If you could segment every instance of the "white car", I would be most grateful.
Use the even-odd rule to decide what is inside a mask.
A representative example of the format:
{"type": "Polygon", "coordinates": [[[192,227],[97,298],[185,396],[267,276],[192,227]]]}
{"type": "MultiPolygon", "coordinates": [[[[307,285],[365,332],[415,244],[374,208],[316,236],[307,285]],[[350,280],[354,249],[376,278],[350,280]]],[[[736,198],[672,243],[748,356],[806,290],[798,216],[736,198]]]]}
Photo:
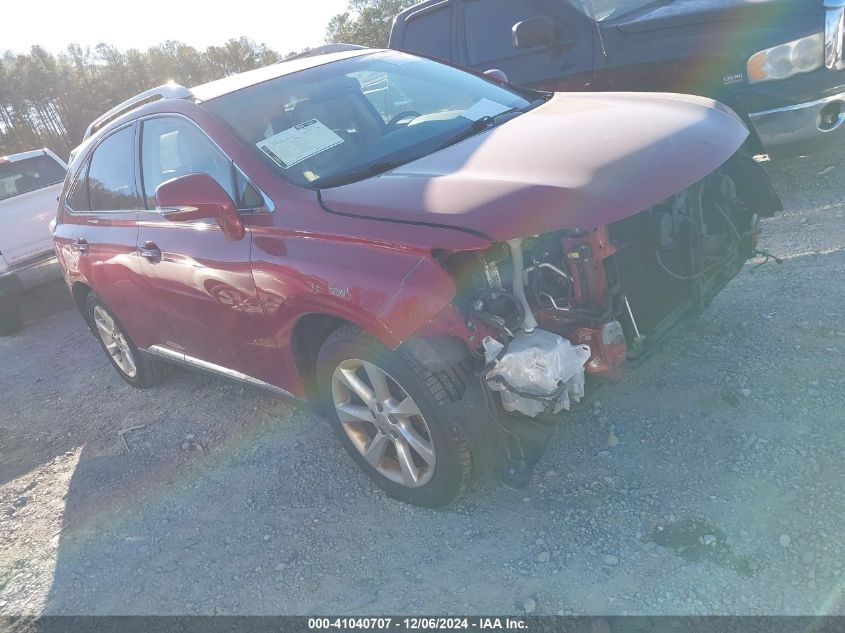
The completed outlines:
{"type": "Polygon", "coordinates": [[[67,164],[47,148],[0,157],[0,335],[8,335],[18,330],[22,324],[20,305],[21,292],[60,274],[55,259],[50,224],[56,217],[57,199],[61,192],[67,169],[67,164]]]}

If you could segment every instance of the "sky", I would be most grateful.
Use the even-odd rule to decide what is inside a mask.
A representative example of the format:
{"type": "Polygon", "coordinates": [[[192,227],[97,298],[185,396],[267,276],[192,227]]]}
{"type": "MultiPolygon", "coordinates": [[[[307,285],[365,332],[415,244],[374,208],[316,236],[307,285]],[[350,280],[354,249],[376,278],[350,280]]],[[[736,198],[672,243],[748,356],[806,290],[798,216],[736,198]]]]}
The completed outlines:
{"type": "Polygon", "coordinates": [[[137,4],[112,0],[92,0],[25,2],[9,0],[1,11],[3,24],[16,25],[14,29],[4,29],[0,41],[0,51],[27,52],[33,44],[40,44],[52,52],[60,52],[70,43],[92,46],[102,42],[111,44],[122,50],[133,48],[143,49],[167,40],[178,40],[199,48],[242,36],[264,43],[283,54],[324,43],[325,27],[332,16],[346,10],[347,0],[236,0],[232,2],[185,0],[143,0],[137,4]]]}

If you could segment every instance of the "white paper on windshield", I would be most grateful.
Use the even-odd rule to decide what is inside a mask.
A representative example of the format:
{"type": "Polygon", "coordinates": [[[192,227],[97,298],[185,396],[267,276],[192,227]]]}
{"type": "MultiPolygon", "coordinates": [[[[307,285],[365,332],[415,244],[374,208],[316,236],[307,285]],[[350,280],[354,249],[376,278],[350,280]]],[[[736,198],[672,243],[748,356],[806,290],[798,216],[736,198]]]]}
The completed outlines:
{"type": "Polygon", "coordinates": [[[315,155],[342,143],[343,139],[317,119],[311,119],[272,136],[257,143],[257,147],[263,151],[273,160],[284,169],[286,169],[315,155]]]}
{"type": "Polygon", "coordinates": [[[485,98],[483,98],[464,111],[460,116],[468,119],[472,121],[478,120],[486,116],[495,116],[510,109],[509,107],[485,98]]]}

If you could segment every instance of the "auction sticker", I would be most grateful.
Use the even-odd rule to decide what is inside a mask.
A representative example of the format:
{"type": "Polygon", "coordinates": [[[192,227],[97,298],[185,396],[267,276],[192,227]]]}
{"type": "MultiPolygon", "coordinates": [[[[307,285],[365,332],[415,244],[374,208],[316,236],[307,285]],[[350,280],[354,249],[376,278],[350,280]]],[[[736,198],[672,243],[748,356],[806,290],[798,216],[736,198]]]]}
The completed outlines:
{"type": "Polygon", "coordinates": [[[494,101],[484,98],[477,102],[463,112],[460,116],[468,119],[472,121],[478,120],[486,116],[495,116],[508,110],[509,107],[494,101]]]}
{"type": "Polygon", "coordinates": [[[311,119],[281,132],[261,141],[255,145],[284,169],[288,168],[326,150],[343,143],[343,139],[317,119],[311,119]]]}

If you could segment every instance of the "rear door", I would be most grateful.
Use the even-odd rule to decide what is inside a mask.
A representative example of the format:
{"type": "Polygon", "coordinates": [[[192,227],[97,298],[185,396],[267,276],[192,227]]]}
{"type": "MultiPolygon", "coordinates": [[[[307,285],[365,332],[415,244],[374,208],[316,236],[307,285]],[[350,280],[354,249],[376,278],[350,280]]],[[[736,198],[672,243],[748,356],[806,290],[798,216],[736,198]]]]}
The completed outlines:
{"type": "Polygon", "coordinates": [[[77,226],[70,239],[68,249],[73,260],[70,268],[99,294],[107,306],[118,318],[135,344],[142,350],[166,335],[165,325],[152,298],[148,293],[137,252],[138,214],[142,204],[136,172],[135,151],[137,125],[133,123],[119,128],[100,141],[70,192],[67,202],[70,216],[77,226]]]}
{"type": "Polygon", "coordinates": [[[594,42],[595,23],[564,0],[462,0],[457,24],[463,36],[461,42],[461,57],[467,65],[483,71],[495,68],[504,71],[511,82],[545,90],[590,90],[593,82],[594,42]],[[530,20],[543,20],[549,23],[553,34],[550,43],[530,48],[515,48],[513,30],[515,25],[530,20]]]}
{"type": "Polygon", "coordinates": [[[141,211],[138,241],[146,282],[173,334],[173,339],[165,344],[170,350],[182,352],[192,360],[211,365],[210,369],[234,371],[276,385],[280,376],[280,360],[273,338],[262,335],[266,320],[257,292],[250,262],[252,236],[248,229],[244,238],[233,241],[227,240],[214,220],[172,221],[156,210],[155,191],[162,182],[191,173],[205,173],[215,179],[242,208],[263,207],[263,198],[208,135],[189,118],[175,115],[160,115],[143,120],[141,148],[142,182],[145,209],[141,211]]]}

